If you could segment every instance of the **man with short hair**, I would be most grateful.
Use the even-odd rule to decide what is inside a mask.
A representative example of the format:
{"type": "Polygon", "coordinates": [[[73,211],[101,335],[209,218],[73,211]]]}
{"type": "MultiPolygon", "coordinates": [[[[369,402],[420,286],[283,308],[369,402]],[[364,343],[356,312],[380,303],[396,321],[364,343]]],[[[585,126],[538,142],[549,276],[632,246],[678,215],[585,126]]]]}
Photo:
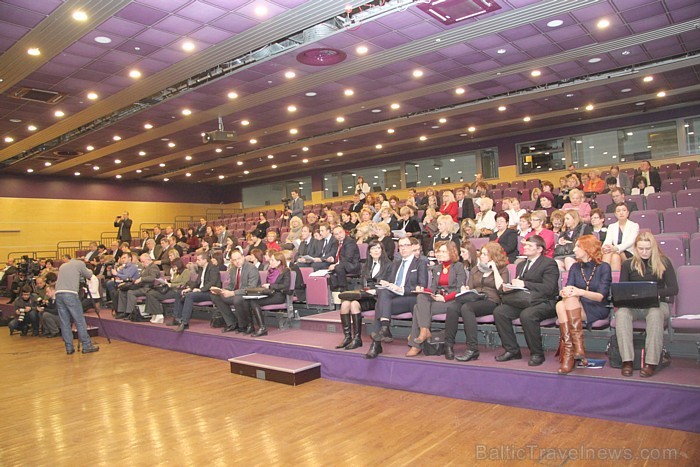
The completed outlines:
{"type": "Polygon", "coordinates": [[[330,280],[331,290],[342,291],[347,290],[347,274],[360,274],[360,253],[355,239],[347,235],[342,226],[337,226],[333,228],[333,235],[338,244],[337,252],[335,256],[335,262],[327,268],[331,271],[330,280]]]}
{"type": "Polygon", "coordinates": [[[315,228],[318,228],[318,216],[313,212],[309,212],[306,217],[307,219],[307,224],[310,226],[312,233],[315,228]]]}
{"type": "MultiPolygon", "coordinates": [[[[171,245],[170,240],[167,236],[162,236],[160,244],[160,251],[157,256],[157,258],[154,262],[159,269],[166,271],[168,271],[170,267],[169,253],[171,249],[171,245]]],[[[174,241],[174,237],[172,237],[174,241]]]]}
{"type": "Polygon", "coordinates": [[[393,337],[389,329],[391,316],[412,311],[417,301],[417,295],[413,294],[417,286],[428,287],[428,269],[426,263],[414,255],[414,245],[412,241],[413,237],[400,239],[398,243],[400,257],[393,262],[387,273],[390,280],[381,280],[379,284],[382,288],[377,288],[374,326],[371,335],[373,341],[365,358],[370,359],[376,358],[383,351],[382,342],[393,342],[393,337]]]}
{"type": "Polygon", "coordinates": [[[129,290],[119,290],[119,295],[116,318],[119,319],[130,319],[133,321],[142,321],[140,312],[136,307],[138,297],[145,296],[155,282],[160,276],[160,270],[157,265],[153,262],[148,254],[142,254],[139,259],[144,267],[139,277],[132,282],[140,287],[129,290]]]}
{"type": "Polygon", "coordinates": [[[304,208],[304,202],[299,193],[299,189],[294,189],[290,191],[292,200],[290,208],[288,212],[291,217],[298,217],[303,220],[304,208]]]}
{"type": "Polygon", "coordinates": [[[320,243],[321,245],[319,249],[319,256],[315,257],[311,265],[315,272],[316,271],[322,269],[327,269],[331,264],[335,263],[335,258],[338,248],[337,240],[334,238],[329,225],[325,223],[319,224],[319,229],[321,237],[320,243]]]}
{"type": "Polygon", "coordinates": [[[523,358],[513,328],[512,321],[519,317],[530,354],[529,366],[538,366],[545,362],[545,358],[540,329],[540,322],[546,319],[556,318],[555,306],[559,289],[559,271],[556,261],[543,255],[547,245],[540,235],[533,235],[522,242],[523,250],[526,260],[517,264],[515,278],[511,280],[510,284],[515,287],[528,289],[529,293],[524,293],[520,290],[512,290],[504,295],[503,303],[495,308],[493,313],[495,324],[505,352],[495,357],[495,361],[502,362],[523,358]],[[508,303],[508,293],[521,295],[525,297],[522,304],[517,306],[508,303]]]}
{"type": "Polygon", "coordinates": [[[221,287],[221,280],[218,268],[210,264],[208,253],[203,252],[196,255],[196,264],[200,271],[199,276],[196,281],[191,281],[191,286],[186,287],[182,292],[183,300],[176,300],[173,313],[174,319],[172,325],[178,325],[176,332],[180,333],[189,328],[189,321],[191,317],[194,304],[196,302],[208,301],[212,299],[210,291],[211,287],[221,287]]]}
{"type": "Polygon", "coordinates": [[[350,207],[350,212],[355,212],[359,214],[363,208],[365,203],[364,199],[361,199],[359,194],[355,193],[353,196],[353,202],[350,207]]]}
{"type": "Polygon", "coordinates": [[[56,304],[60,321],[60,327],[67,355],[74,354],[73,336],[71,326],[71,320],[75,322],[78,337],[82,344],[82,354],[99,351],[99,347],[93,344],[87,332],[87,328],[79,295],[80,281],[82,277],[86,280],[91,278],[92,274],[87,268],[85,262],[75,259],[71,259],[70,255],[64,255],[65,262],[59,267],[58,278],[55,286],[56,292],[56,304]]]}
{"type": "Polygon", "coordinates": [[[206,232],[207,222],[205,218],[200,218],[200,223],[196,230],[195,234],[198,238],[202,239],[206,236],[206,232]]]}
{"type": "Polygon", "coordinates": [[[656,192],[661,191],[661,187],[662,181],[659,172],[651,165],[650,161],[646,160],[641,163],[639,169],[635,173],[635,179],[639,176],[643,177],[646,181],[648,186],[653,186],[656,192]]]}
{"type": "Polygon", "coordinates": [[[115,218],[114,227],[118,228],[117,239],[120,243],[124,242],[131,243],[131,234],[130,230],[133,221],[129,217],[129,211],[124,211],[122,215],[115,218]]]}
{"type": "Polygon", "coordinates": [[[255,288],[261,286],[260,274],[256,267],[251,263],[246,261],[242,253],[236,249],[230,254],[229,282],[226,288],[222,289],[220,293],[211,293],[211,299],[215,306],[216,310],[220,312],[226,324],[222,331],[223,333],[235,331],[250,334],[255,331],[251,324],[244,302],[243,296],[247,288],[255,288]],[[233,304],[235,311],[235,317],[231,307],[233,304]]]}
{"type": "Polygon", "coordinates": [[[160,240],[163,236],[160,226],[156,225],[153,229],[153,238],[155,242],[156,246],[160,244],[160,240]]]}
{"type": "Polygon", "coordinates": [[[615,165],[610,167],[610,172],[609,177],[616,179],[614,184],[622,189],[624,194],[630,194],[632,189],[631,182],[629,176],[625,173],[620,171],[619,166],[615,165]]]}
{"type": "Polygon", "coordinates": [[[620,187],[614,187],[610,192],[612,198],[612,202],[606,208],[606,213],[614,213],[617,206],[621,204],[626,204],[630,213],[638,210],[636,202],[632,201],[626,201],[624,193],[620,187]]]}
{"type": "Polygon", "coordinates": [[[90,262],[93,258],[97,258],[99,254],[98,249],[98,243],[93,241],[89,243],[89,251],[87,252],[83,258],[85,262],[90,262]]]}
{"type": "Polygon", "coordinates": [[[455,191],[456,199],[458,206],[458,219],[460,222],[464,219],[468,218],[473,219],[476,217],[473,200],[471,198],[465,197],[465,193],[464,189],[460,188],[455,191]]]}
{"type": "Polygon", "coordinates": [[[112,309],[116,311],[118,306],[118,285],[125,281],[133,281],[139,278],[139,271],[137,265],[132,262],[132,254],[123,254],[120,258],[118,265],[113,271],[113,279],[106,282],[105,284],[105,288],[107,292],[108,299],[112,301],[112,309]]]}

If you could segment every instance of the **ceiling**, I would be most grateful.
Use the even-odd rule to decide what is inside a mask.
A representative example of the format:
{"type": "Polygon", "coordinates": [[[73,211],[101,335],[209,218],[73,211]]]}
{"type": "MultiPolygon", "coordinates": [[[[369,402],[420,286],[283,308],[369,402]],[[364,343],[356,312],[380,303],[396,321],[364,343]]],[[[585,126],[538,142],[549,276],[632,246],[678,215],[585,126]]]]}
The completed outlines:
{"type": "Polygon", "coordinates": [[[697,106],[700,101],[700,4],[695,0],[496,0],[497,9],[449,25],[417,6],[455,7],[452,19],[476,6],[495,3],[483,0],[377,0],[373,1],[325,0],[7,0],[0,4],[0,172],[112,179],[227,184],[301,175],[322,168],[353,168],[408,154],[414,159],[471,141],[487,140],[510,134],[564,124],[685,106],[697,106]],[[66,95],[54,104],[13,97],[22,89],[36,89],[66,95]],[[236,142],[203,144],[201,133],[218,129],[219,116],[225,130],[236,132],[236,142]],[[85,12],[87,19],[74,19],[75,11],[85,12]],[[39,55],[28,55],[30,48],[39,48],[39,55]],[[300,62],[302,53],[313,65],[300,62]],[[141,77],[129,76],[136,69],[141,77]]]}

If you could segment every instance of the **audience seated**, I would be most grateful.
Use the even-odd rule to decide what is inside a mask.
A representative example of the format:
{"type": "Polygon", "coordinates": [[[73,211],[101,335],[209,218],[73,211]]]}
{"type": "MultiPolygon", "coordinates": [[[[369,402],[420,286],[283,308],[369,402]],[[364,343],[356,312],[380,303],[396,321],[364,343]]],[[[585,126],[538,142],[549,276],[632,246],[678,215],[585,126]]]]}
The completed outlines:
{"type": "Polygon", "coordinates": [[[657,169],[652,166],[650,162],[647,160],[641,163],[639,167],[635,173],[635,177],[642,177],[645,181],[647,186],[652,186],[656,192],[661,191],[661,183],[662,183],[660,175],[657,169]]]}
{"type": "Polygon", "coordinates": [[[643,176],[636,176],[634,180],[634,186],[629,193],[632,195],[642,195],[646,196],[656,192],[655,188],[653,186],[649,186],[646,180],[643,176]]]}
{"type": "Polygon", "coordinates": [[[178,325],[176,332],[184,332],[189,326],[189,321],[192,314],[194,303],[202,302],[211,300],[211,287],[221,287],[221,280],[219,270],[211,264],[206,253],[198,253],[196,259],[196,264],[199,269],[199,274],[196,281],[190,280],[190,282],[181,292],[181,299],[176,299],[173,313],[174,319],[171,325],[178,325]]]}
{"type": "Polygon", "coordinates": [[[591,210],[591,220],[592,234],[596,236],[601,242],[605,241],[608,229],[605,225],[605,216],[602,210],[598,208],[591,210]]]}
{"type": "Polygon", "coordinates": [[[454,223],[458,223],[459,221],[458,204],[455,199],[452,191],[446,190],[442,192],[443,202],[439,210],[442,215],[448,215],[452,217],[454,223]]]}
{"type": "Polygon", "coordinates": [[[146,295],[145,310],[147,314],[152,316],[151,323],[162,323],[164,316],[162,301],[170,299],[180,300],[180,290],[184,289],[190,279],[190,270],[186,268],[180,258],[175,258],[171,261],[169,273],[170,278],[160,283],[167,287],[161,288],[153,288],[147,291],[146,295]]]}
{"type": "Polygon", "coordinates": [[[476,216],[475,220],[476,222],[476,231],[479,237],[487,237],[492,234],[496,227],[495,211],[493,211],[493,200],[487,197],[483,197],[478,200],[480,211],[476,216]]]}
{"type": "Polygon", "coordinates": [[[250,334],[253,338],[267,335],[267,330],[264,320],[261,308],[263,306],[275,304],[280,304],[286,302],[286,296],[290,288],[291,274],[284,256],[281,252],[275,251],[268,255],[270,268],[268,269],[267,280],[262,286],[262,288],[272,290],[271,295],[268,295],[263,298],[251,299],[245,299],[240,303],[241,313],[249,313],[252,323],[258,329],[250,334]]]}
{"type": "Polygon", "coordinates": [[[445,241],[452,241],[459,249],[460,242],[459,233],[458,235],[459,224],[456,223],[450,215],[440,215],[437,220],[438,233],[432,237],[432,241],[430,248],[427,252],[427,256],[434,256],[435,246],[438,242],[445,241]]]}
{"type": "Polygon", "coordinates": [[[330,272],[329,282],[332,290],[341,291],[347,290],[347,274],[360,274],[360,253],[355,239],[347,235],[342,225],[333,227],[333,235],[337,243],[337,251],[335,255],[333,263],[328,266],[329,274],[330,272]]]}
{"type": "Polygon", "coordinates": [[[629,220],[629,209],[625,203],[616,206],[615,213],[617,221],[609,226],[603,246],[603,261],[611,265],[613,271],[619,271],[623,262],[627,259],[632,257],[634,253],[634,247],[635,241],[639,232],[639,224],[629,220]]]}
{"type": "Polygon", "coordinates": [[[29,284],[24,284],[19,291],[19,296],[13,301],[15,316],[8,325],[11,337],[15,331],[19,331],[23,337],[28,334],[29,327],[31,324],[33,336],[39,336],[39,314],[37,310],[37,304],[36,300],[32,295],[32,288],[29,284]]]}
{"type": "Polygon", "coordinates": [[[246,293],[246,289],[260,287],[261,283],[259,271],[250,263],[246,261],[240,251],[234,250],[231,256],[231,265],[228,270],[229,282],[226,288],[212,291],[211,298],[216,310],[223,316],[226,325],[221,331],[225,333],[235,331],[239,333],[252,334],[254,330],[245,306],[243,297],[246,293]],[[234,306],[234,312],[230,307],[234,306]]]}
{"type": "Polygon", "coordinates": [[[501,211],[496,216],[496,229],[489,237],[490,241],[499,243],[505,251],[510,263],[514,265],[517,255],[519,254],[518,247],[518,236],[515,230],[508,227],[509,221],[509,215],[505,212],[501,211]]]}
{"type": "Polygon", "coordinates": [[[573,250],[577,239],[581,236],[591,234],[592,232],[591,226],[582,221],[577,210],[567,210],[564,215],[564,229],[560,234],[557,241],[554,252],[554,258],[562,271],[568,271],[571,266],[575,263],[575,258],[573,250]]]}
{"type": "Polygon", "coordinates": [[[474,219],[476,215],[473,201],[470,197],[466,197],[465,190],[464,188],[458,188],[455,192],[455,196],[458,206],[457,210],[458,214],[458,221],[460,222],[465,219],[474,219]]]}
{"type": "Polygon", "coordinates": [[[626,173],[620,171],[619,166],[615,165],[610,167],[609,176],[615,178],[615,185],[621,188],[624,194],[631,194],[632,184],[629,177],[626,173]]]}
{"type": "Polygon", "coordinates": [[[605,181],[601,179],[600,175],[600,171],[596,169],[589,170],[589,180],[584,184],[583,189],[583,193],[594,193],[598,194],[602,193],[606,189],[606,185],[605,181]]]}
{"type": "Polygon", "coordinates": [[[130,319],[134,321],[139,321],[141,316],[140,312],[136,307],[138,297],[145,296],[148,291],[160,276],[160,270],[157,265],[153,262],[148,254],[141,254],[140,261],[144,268],[141,272],[138,278],[133,280],[133,284],[127,288],[121,287],[118,291],[118,299],[115,318],[120,319],[130,319]]]}
{"type": "Polygon", "coordinates": [[[632,201],[626,201],[624,193],[621,188],[615,187],[610,192],[612,198],[612,202],[606,207],[606,213],[614,213],[617,205],[622,204],[626,204],[629,212],[633,212],[638,210],[636,202],[632,201]]]}
{"type": "Polygon", "coordinates": [[[590,216],[591,208],[590,204],[584,201],[584,193],[580,190],[574,189],[569,192],[569,202],[564,204],[561,209],[564,211],[573,210],[577,210],[581,219],[581,221],[586,223],[590,222],[590,216]]]}

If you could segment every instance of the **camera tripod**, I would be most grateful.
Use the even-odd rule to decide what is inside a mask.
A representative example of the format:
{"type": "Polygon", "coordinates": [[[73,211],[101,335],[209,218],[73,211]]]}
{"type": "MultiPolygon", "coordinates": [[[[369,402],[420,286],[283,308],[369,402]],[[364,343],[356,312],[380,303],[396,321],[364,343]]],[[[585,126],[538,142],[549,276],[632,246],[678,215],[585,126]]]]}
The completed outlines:
{"type": "MultiPolygon", "coordinates": [[[[81,285],[95,312],[98,318],[99,326],[104,332],[107,342],[111,344],[111,340],[109,336],[106,328],[103,323],[102,319],[100,315],[100,307],[98,303],[94,299],[91,293],[89,286],[85,280],[81,280],[81,285]]],[[[78,350],[80,350],[81,343],[79,338],[78,341],[78,350]]]]}

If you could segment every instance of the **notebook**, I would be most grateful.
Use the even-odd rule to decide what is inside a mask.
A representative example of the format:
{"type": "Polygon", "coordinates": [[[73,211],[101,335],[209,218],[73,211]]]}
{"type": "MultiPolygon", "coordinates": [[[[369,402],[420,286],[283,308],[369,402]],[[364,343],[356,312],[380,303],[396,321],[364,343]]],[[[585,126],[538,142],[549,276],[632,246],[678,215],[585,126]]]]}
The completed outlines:
{"type": "Polygon", "coordinates": [[[620,282],[611,284],[612,298],[613,305],[618,308],[622,307],[631,308],[653,308],[659,306],[658,282],[636,282],[620,282]]]}

